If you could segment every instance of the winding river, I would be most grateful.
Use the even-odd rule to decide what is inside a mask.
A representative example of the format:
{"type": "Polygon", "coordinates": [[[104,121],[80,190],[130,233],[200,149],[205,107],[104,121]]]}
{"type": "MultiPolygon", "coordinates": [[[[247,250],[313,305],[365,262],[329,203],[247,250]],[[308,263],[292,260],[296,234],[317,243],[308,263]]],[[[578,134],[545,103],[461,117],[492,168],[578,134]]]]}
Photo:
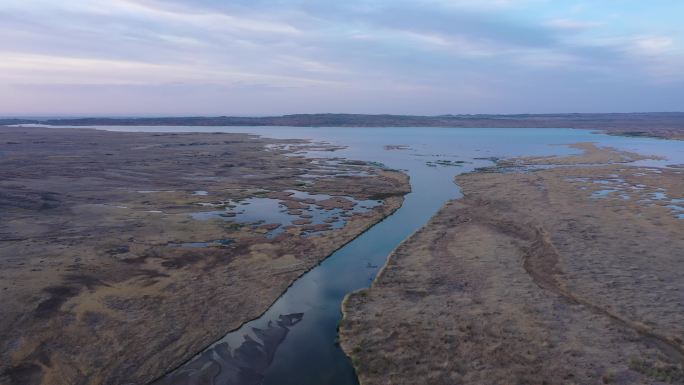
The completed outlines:
{"type": "Polygon", "coordinates": [[[340,304],[346,293],[369,286],[388,255],[399,243],[426,223],[446,201],[460,196],[459,188],[453,183],[453,176],[492,164],[493,158],[571,154],[577,151],[557,145],[589,141],[626,150],[666,156],[670,161],[651,161],[649,165],[660,166],[671,163],[684,163],[684,153],[681,142],[644,138],[615,137],[584,130],[560,129],[477,129],[455,128],[305,128],[283,127],[99,127],[103,129],[123,131],[187,132],[191,131],[228,132],[247,132],[275,138],[295,138],[329,142],[347,148],[333,152],[308,152],[311,157],[336,157],[381,162],[390,168],[402,170],[411,177],[412,192],[406,196],[403,206],[393,214],[338,250],[319,265],[301,277],[260,317],[231,332],[182,366],[159,380],[157,384],[185,384],[350,385],[358,383],[350,362],[336,343],[336,327],[341,317],[340,304]],[[408,148],[386,148],[385,145],[402,145],[408,148]]]}

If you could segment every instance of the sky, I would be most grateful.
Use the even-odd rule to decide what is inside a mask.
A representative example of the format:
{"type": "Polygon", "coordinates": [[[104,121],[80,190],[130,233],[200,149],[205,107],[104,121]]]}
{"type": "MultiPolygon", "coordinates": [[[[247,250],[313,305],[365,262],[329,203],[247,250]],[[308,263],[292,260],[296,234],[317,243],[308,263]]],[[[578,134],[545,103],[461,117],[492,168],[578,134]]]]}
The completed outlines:
{"type": "Polygon", "coordinates": [[[684,111],[684,0],[413,0],[290,0],[0,0],[0,116],[86,116],[273,115],[296,113],[366,113],[425,114],[684,111]]]}

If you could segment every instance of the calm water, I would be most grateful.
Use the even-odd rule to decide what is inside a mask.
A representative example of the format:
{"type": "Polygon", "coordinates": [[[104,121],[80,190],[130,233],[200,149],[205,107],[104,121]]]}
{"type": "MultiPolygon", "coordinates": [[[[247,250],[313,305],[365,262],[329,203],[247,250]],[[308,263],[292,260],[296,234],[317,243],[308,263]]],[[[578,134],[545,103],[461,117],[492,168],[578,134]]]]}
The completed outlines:
{"type": "Polygon", "coordinates": [[[327,224],[331,229],[342,228],[346,223],[345,216],[369,211],[374,207],[382,204],[382,200],[358,200],[351,197],[344,197],[344,199],[354,204],[353,208],[346,210],[339,208],[326,208],[319,206],[316,202],[323,201],[333,197],[326,194],[310,194],[304,191],[292,190],[285,190],[293,197],[300,199],[308,199],[315,203],[298,203],[302,205],[302,209],[290,210],[286,207],[281,199],[258,197],[253,197],[236,201],[230,200],[224,203],[229,206],[221,210],[211,211],[201,211],[191,214],[192,218],[198,220],[222,219],[228,221],[250,225],[255,228],[263,224],[275,224],[280,226],[264,233],[267,237],[271,238],[284,232],[286,226],[292,226],[296,220],[304,218],[300,214],[304,214],[311,225],[318,225],[327,224]],[[299,214],[292,214],[293,210],[299,214]]]}
{"type": "Polygon", "coordinates": [[[391,168],[403,170],[409,174],[413,191],[407,195],[403,206],[394,214],[336,252],[298,280],[259,318],[244,325],[159,382],[169,384],[218,384],[319,385],[324,384],[349,385],[357,383],[351,364],[335,342],[337,324],[341,317],[340,304],[346,293],[369,285],[388,255],[400,242],[422,226],[446,201],[460,196],[459,188],[453,183],[453,176],[493,163],[486,158],[577,153],[572,149],[556,145],[588,141],[632,151],[669,157],[669,161],[647,161],[642,164],[657,165],[684,163],[684,142],[642,138],[613,137],[584,130],[558,129],[473,129],[451,128],[318,128],[252,127],[105,127],[110,130],[129,131],[160,131],[247,132],[274,138],[302,138],[348,146],[345,150],[333,152],[310,152],[313,157],[338,157],[381,162],[391,168]],[[434,163],[440,160],[465,162],[458,166],[444,166],[434,163]],[[411,148],[404,150],[385,150],[384,145],[406,145],[411,148]]]}

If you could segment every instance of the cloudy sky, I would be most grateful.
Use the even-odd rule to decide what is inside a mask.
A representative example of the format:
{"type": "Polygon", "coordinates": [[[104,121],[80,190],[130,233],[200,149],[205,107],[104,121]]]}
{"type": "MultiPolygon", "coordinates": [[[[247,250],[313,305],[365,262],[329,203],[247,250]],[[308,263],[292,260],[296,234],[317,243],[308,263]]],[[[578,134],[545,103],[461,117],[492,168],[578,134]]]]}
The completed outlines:
{"type": "Polygon", "coordinates": [[[422,114],[470,113],[684,111],[684,0],[413,0],[291,0],[0,0],[0,115],[256,115],[327,112],[422,114]]]}

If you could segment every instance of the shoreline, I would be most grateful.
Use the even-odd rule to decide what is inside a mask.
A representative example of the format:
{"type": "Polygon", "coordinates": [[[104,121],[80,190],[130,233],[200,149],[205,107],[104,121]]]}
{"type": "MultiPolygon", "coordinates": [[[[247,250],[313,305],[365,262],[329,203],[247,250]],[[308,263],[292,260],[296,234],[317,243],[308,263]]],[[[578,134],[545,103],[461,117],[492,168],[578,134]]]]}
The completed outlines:
{"type": "Polygon", "coordinates": [[[356,128],[360,127],[373,128],[389,127],[404,128],[414,127],[437,128],[522,128],[551,129],[558,128],[591,130],[615,136],[684,140],[684,113],[652,113],[634,114],[626,113],[622,114],[545,114],[523,116],[517,115],[447,116],[437,117],[337,114],[307,115],[255,118],[223,117],[169,118],[134,118],[130,119],[108,118],[89,118],[42,120],[0,119],[0,126],[25,125],[52,125],[56,127],[75,127],[134,126],[156,127],[161,126],[186,127],[280,127],[323,128],[340,127],[356,128]]]}

